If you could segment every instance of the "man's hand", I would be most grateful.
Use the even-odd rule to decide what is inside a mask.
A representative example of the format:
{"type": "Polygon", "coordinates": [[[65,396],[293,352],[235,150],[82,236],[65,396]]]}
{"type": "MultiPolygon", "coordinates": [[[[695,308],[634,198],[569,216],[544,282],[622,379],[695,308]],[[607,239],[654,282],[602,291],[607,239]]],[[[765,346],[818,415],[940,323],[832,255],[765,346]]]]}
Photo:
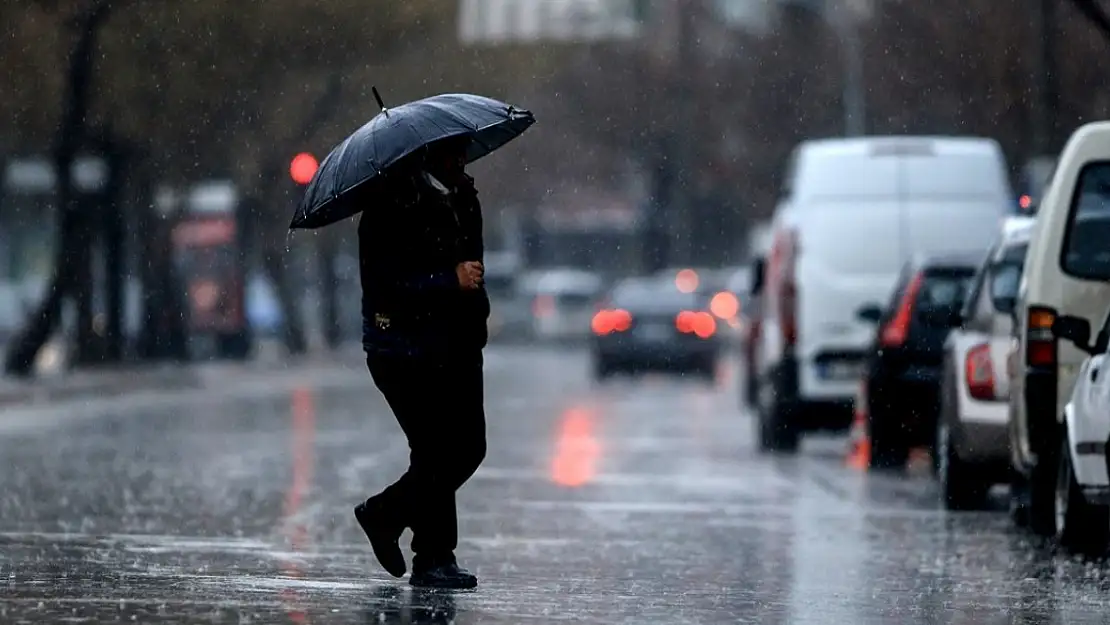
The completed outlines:
{"type": "Polygon", "coordinates": [[[475,261],[467,261],[457,265],[456,270],[460,287],[465,290],[472,290],[480,288],[483,282],[484,268],[483,262],[475,261]]]}

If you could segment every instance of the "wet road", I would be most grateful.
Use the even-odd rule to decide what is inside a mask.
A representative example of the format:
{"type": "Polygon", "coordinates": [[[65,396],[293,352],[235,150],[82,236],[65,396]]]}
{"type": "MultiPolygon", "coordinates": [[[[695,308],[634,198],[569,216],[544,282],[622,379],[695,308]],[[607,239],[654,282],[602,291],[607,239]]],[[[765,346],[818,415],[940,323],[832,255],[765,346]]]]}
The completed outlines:
{"type": "Polygon", "coordinates": [[[735,386],[661,377],[596,386],[587,379],[586,355],[580,352],[505,348],[487,352],[489,454],[485,465],[461,493],[460,561],[480,576],[480,589],[469,593],[414,592],[379,569],[350,512],[353,505],[400,475],[408,453],[398,429],[361,368],[295,372],[228,392],[184,392],[0,413],[0,622],[557,623],[881,623],[1110,623],[1110,566],[1068,558],[1010,529],[1004,512],[949,514],[938,508],[935,488],[924,478],[867,475],[843,466],[843,440],[810,440],[797,458],[768,458],[755,454],[750,419],[738,413],[735,386]]]}

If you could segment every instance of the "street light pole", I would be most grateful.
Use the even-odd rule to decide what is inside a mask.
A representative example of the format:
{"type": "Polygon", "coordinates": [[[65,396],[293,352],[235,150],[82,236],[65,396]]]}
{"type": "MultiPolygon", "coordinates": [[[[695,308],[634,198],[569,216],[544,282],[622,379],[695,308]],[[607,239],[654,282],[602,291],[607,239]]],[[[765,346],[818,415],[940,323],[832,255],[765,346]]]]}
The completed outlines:
{"type": "Polygon", "coordinates": [[[1039,49],[1035,59],[1036,67],[1034,73],[1037,81],[1038,109],[1034,115],[1034,152],[1038,155],[1046,155],[1050,153],[1055,131],[1057,111],[1057,89],[1055,61],[1055,34],[1054,30],[1055,20],[1055,0],[1034,0],[1036,4],[1034,13],[1039,49]]]}
{"type": "Polygon", "coordinates": [[[865,114],[865,96],[864,89],[862,48],[856,24],[846,24],[842,29],[841,39],[844,52],[844,125],[845,135],[851,137],[861,136],[866,133],[865,114]]]}
{"type": "Polygon", "coordinates": [[[866,133],[866,102],[863,65],[863,47],[859,32],[858,24],[868,10],[864,2],[857,0],[841,0],[832,7],[830,19],[839,39],[843,68],[843,89],[844,135],[850,137],[861,136],[866,133]]]}

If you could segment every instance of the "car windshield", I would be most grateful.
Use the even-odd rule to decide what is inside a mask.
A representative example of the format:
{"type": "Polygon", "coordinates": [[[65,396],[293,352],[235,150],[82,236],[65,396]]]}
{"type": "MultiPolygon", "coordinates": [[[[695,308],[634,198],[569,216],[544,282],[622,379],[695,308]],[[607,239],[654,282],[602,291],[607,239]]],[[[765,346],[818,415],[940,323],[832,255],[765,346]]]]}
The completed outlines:
{"type": "Polygon", "coordinates": [[[917,304],[923,308],[948,308],[959,307],[963,302],[967,289],[975,271],[969,268],[965,270],[957,270],[949,269],[927,273],[917,297],[917,304]]]}
{"type": "Polygon", "coordinates": [[[650,285],[641,283],[618,285],[612,293],[610,300],[614,307],[632,310],[682,310],[698,308],[704,303],[705,296],[698,292],[686,293],[679,291],[668,281],[650,285]]]}

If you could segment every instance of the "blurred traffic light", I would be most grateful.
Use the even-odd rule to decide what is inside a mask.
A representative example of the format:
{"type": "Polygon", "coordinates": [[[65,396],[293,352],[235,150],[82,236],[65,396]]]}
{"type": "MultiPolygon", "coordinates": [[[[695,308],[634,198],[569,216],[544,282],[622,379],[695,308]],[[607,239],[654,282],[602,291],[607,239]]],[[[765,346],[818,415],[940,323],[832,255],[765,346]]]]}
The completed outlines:
{"type": "Polygon", "coordinates": [[[290,167],[290,175],[294,182],[301,185],[307,185],[312,179],[319,167],[317,159],[311,153],[300,153],[295,156],[292,161],[290,167]]]}

